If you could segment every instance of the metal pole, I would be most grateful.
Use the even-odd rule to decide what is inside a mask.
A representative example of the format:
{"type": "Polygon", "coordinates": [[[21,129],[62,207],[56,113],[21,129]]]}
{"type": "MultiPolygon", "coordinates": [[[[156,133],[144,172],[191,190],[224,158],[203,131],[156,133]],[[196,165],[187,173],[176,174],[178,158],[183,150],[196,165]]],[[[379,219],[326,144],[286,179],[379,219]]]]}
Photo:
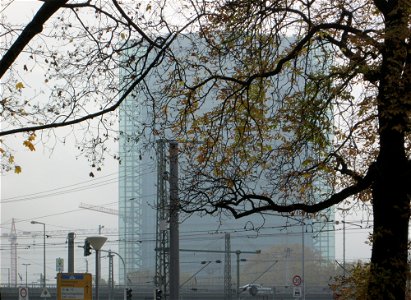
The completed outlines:
{"type": "Polygon", "coordinates": [[[345,213],[343,216],[343,276],[345,279],[346,273],[346,243],[345,245],[346,240],[345,229],[346,229],[345,224],[345,213]]]}
{"type": "Polygon", "coordinates": [[[240,253],[242,253],[238,250],[236,251],[237,265],[237,275],[236,286],[236,290],[237,300],[241,299],[240,298],[240,294],[239,290],[240,284],[240,253]]]}
{"type": "Polygon", "coordinates": [[[304,231],[305,225],[304,220],[302,215],[302,218],[302,255],[302,290],[303,298],[301,299],[305,300],[305,242],[304,231]]]}
{"type": "Polygon", "coordinates": [[[44,280],[43,284],[44,290],[46,287],[46,238],[45,229],[45,225],[43,222],[43,275],[44,273],[43,282],[44,280]]]}
{"type": "Polygon", "coordinates": [[[25,266],[25,286],[27,289],[27,267],[32,264],[23,263],[24,264],[21,264],[25,266]]]}
{"type": "Polygon", "coordinates": [[[179,213],[178,184],[178,142],[170,142],[169,146],[170,164],[170,180],[169,178],[170,197],[170,254],[169,252],[170,257],[169,261],[170,263],[169,275],[170,291],[170,300],[179,300],[179,278],[180,274],[179,269],[179,223],[178,225],[179,217],[179,213]]]}
{"type": "Polygon", "coordinates": [[[112,255],[110,250],[108,251],[109,265],[109,277],[108,281],[109,291],[109,300],[113,300],[113,291],[114,287],[113,278],[113,255],[112,255]]]}
{"type": "MultiPolygon", "coordinates": [[[[99,252],[98,262],[99,264],[99,270],[101,270],[101,252],[99,252]]],[[[104,228],[104,226],[103,225],[99,225],[98,230],[98,234],[101,235],[102,228],[104,228]]],[[[99,275],[99,282],[101,278],[100,272],[99,275]]]]}
{"type": "MultiPolygon", "coordinates": [[[[220,250],[214,250],[194,249],[181,249],[178,251],[182,252],[186,252],[213,253],[225,253],[229,252],[230,253],[235,253],[237,256],[237,291],[236,295],[239,295],[239,260],[240,262],[239,256],[241,253],[254,254],[260,254],[261,252],[261,250],[251,251],[244,251],[238,250],[234,251],[220,250]]],[[[170,299],[173,300],[175,299],[170,299]]]]}
{"type": "Polygon", "coordinates": [[[121,261],[122,261],[124,274],[123,273],[124,279],[124,300],[126,299],[126,294],[127,280],[126,265],[124,260],[122,256],[118,253],[111,250],[108,251],[104,250],[100,250],[100,252],[107,252],[110,254],[108,255],[114,254],[118,256],[121,261]]]}
{"type": "Polygon", "coordinates": [[[75,236],[74,232],[70,232],[69,234],[68,232],[68,273],[74,273],[74,234],[75,236]]]}
{"type": "Polygon", "coordinates": [[[40,222],[36,221],[31,221],[31,224],[38,224],[43,225],[43,289],[47,288],[46,287],[46,238],[45,223],[40,222]]]}
{"type": "Polygon", "coordinates": [[[95,256],[96,254],[95,263],[96,272],[95,277],[95,296],[96,294],[95,300],[99,300],[99,272],[100,274],[99,265],[99,250],[95,249],[95,256]]]}

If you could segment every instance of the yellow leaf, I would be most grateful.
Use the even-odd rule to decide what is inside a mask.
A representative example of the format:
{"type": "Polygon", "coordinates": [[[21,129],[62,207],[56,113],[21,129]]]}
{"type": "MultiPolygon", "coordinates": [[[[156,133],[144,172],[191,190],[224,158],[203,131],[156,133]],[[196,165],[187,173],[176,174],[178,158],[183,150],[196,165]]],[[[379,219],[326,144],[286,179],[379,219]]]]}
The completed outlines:
{"type": "Polygon", "coordinates": [[[123,33],[120,34],[121,39],[125,39],[126,35],[123,33]]]}
{"type": "Polygon", "coordinates": [[[30,149],[30,151],[35,151],[35,146],[30,142],[32,141],[27,140],[23,142],[23,145],[30,149]]]}
{"type": "Polygon", "coordinates": [[[35,133],[31,134],[28,138],[28,141],[34,141],[36,137],[36,134],[35,133]]]}
{"type": "Polygon", "coordinates": [[[16,89],[21,90],[23,87],[24,89],[24,86],[22,82],[18,82],[16,85],[16,89]]]}
{"type": "Polygon", "coordinates": [[[10,155],[8,160],[10,164],[14,163],[14,156],[10,155]]]}
{"type": "Polygon", "coordinates": [[[152,9],[151,3],[150,5],[149,3],[146,7],[146,11],[148,11],[152,9]]]}
{"type": "Polygon", "coordinates": [[[17,174],[21,173],[22,170],[20,166],[15,166],[14,172],[17,174]]]}

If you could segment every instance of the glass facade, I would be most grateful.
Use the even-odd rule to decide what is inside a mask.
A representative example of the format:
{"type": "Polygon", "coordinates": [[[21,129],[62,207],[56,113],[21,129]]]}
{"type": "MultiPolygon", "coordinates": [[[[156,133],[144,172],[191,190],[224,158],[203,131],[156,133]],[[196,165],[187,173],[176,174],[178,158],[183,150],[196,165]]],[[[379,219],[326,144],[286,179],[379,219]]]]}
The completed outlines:
{"type": "MultiPolygon", "coordinates": [[[[224,214],[220,216],[180,215],[180,249],[188,250],[180,253],[181,274],[194,274],[199,268],[201,262],[210,261],[224,260],[225,238],[226,233],[230,233],[231,250],[271,252],[273,246],[287,250],[292,246],[309,248],[320,254],[322,261],[334,261],[335,257],[334,212],[330,210],[313,219],[301,219],[301,217],[287,217],[276,214],[258,214],[237,220],[224,214]],[[212,253],[196,252],[204,249],[216,251],[212,253]]],[[[152,124],[150,114],[141,99],[137,96],[127,98],[120,108],[120,155],[119,210],[120,254],[125,260],[129,277],[133,273],[138,277],[137,281],[148,282],[155,276],[156,244],[156,226],[167,226],[167,224],[158,224],[156,211],[157,199],[157,164],[156,142],[142,141],[140,137],[145,128],[144,124],[152,124]]],[[[217,281],[223,281],[224,269],[222,265],[213,264],[207,267],[207,272],[198,275],[217,281]]],[[[156,86],[156,79],[152,77],[147,80],[146,84],[152,87],[156,86]]],[[[123,282],[123,269],[119,270],[120,277],[123,282]]],[[[232,255],[233,261],[236,255],[232,255]]]]}

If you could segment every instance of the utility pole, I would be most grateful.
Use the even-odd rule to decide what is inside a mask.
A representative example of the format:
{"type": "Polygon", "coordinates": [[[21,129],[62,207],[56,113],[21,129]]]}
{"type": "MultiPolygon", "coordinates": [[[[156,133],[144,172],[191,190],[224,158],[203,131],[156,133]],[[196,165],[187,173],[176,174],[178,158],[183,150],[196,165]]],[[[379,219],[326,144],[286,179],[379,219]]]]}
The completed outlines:
{"type": "Polygon", "coordinates": [[[305,239],[304,232],[305,226],[303,214],[301,218],[302,230],[302,292],[303,296],[302,300],[303,300],[307,299],[305,297],[305,239]]]}
{"type": "Polygon", "coordinates": [[[27,289],[27,267],[31,265],[32,264],[26,263],[21,264],[25,266],[25,286],[27,289]]]}
{"type": "Polygon", "coordinates": [[[68,273],[74,273],[74,236],[75,236],[74,232],[70,232],[67,237],[68,243],[68,273]]]}
{"type": "Polygon", "coordinates": [[[109,275],[108,279],[109,293],[109,300],[113,300],[114,282],[113,273],[113,254],[111,254],[111,250],[108,251],[109,265],[109,270],[108,275],[109,275]]]}
{"type": "Polygon", "coordinates": [[[230,233],[225,233],[225,254],[224,275],[224,295],[226,300],[231,300],[232,298],[232,293],[231,272],[231,244],[230,233]]]}
{"type": "Polygon", "coordinates": [[[179,265],[179,207],[178,184],[178,143],[173,141],[169,143],[170,167],[170,176],[169,180],[170,196],[170,249],[169,256],[170,268],[169,272],[170,294],[170,300],[179,300],[179,278],[180,274],[179,265]]]}
{"type": "Polygon", "coordinates": [[[159,140],[157,143],[157,201],[156,246],[156,273],[154,279],[155,289],[160,290],[162,295],[168,295],[169,289],[169,255],[168,251],[169,247],[169,229],[167,225],[169,218],[169,202],[167,188],[168,174],[166,170],[166,166],[167,162],[165,152],[165,140],[159,140]]]}
{"type": "MultiPolygon", "coordinates": [[[[98,269],[101,270],[101,252],[99,251],[95,252],[98,253],[98,269]]],[[[104,227],[104,225],[98,225],[98,235],[100,236],[102,232],[102,230],[104,227]]],[[[101,272],[99,272],[98,275],[99,276],[98,280],[100,283],[101,279],[101,272]]]]}
{"type": "Polygon", "coordinates": [[[343,249],[343,276],[344,280],[346,276],[346,243],[345,245],[346,237],[346,233],[345,214],[343,216],[343,249]]]}

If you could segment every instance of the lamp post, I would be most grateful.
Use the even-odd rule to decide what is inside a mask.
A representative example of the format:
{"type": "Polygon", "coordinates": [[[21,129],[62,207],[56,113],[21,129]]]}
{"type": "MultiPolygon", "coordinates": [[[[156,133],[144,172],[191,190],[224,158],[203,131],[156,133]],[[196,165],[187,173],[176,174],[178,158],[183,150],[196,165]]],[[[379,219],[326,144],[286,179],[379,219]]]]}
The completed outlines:
{"type": "Polygon", "coordinates": [[[302,240],[302,290],[303,298],[301,299],[305,300],[306,299],[305,296],[305,238],[304,231],[305,225],[304,221],[304,217],[302,214],[301,218],[302,240]]]}
{"type": "Polygon", "coordinates": [[[126,265],[124,260],[122,256],[118,253],[111,250],[105,251],[107,250],[99,250],[103,252],[108,252],[110,257],[112,253],[113,254],[117,255],[122,262],[124,271],[123,277],[124,275],[124,299],[126,299],[126,296],[127,282],[128,284],[127,280],[126,265]]]}
{"type": "Polygon", "coordinates": [[[27,289],[27,267],[32,264],[25,263],[21,264],[25,266],[25,280],[26,284],[25,282],[25,286],[27,289]]]}
{"type": "Polygon", "coordinates": [[[234,253],[236,254],[237,262],[237,286],[236,291],[237,299],[239,300],[240,298],[240,290],[239,292],[240,284],[240,261],[244,262],[247,260],[245,259],[240,259],[240,254],[243,253],[239,250],[238,250],[234,253]]]}
{"type": "MultiPolygon", "coordinates": [[[[245,251],[238,250],[234,251],[229,251],[228,253],[235,253],[237,256],[237,290],[236,292],[237,298],[238,300],[240,296],[239,289],[239,281],[240,274],[239,270],[240,256],[241,253],[254,254],[260,254],[261,252],[261,250],[251,251],[245,251]]],[[[226,253],[228,252],[225,250],[208,250],[200,249],[196,250],[192,249],[180,249],[180,252],[196,252],[215,253],[226,253]]],[[[231,272],[230,275],[231,277],[231,272]]]]}
{"type": "Polygon", "coordinates": [[[92,237],[87,237],[88,242],[90,242],[91,247],[95,250],[96,260],[96,265],[95,263],[96,268],[95,275],[95,296],[96,294],[95,300],[99,300],[99,278],[100,274],[99,265],[99,256],[100,250],[106,241],[108,237],[98,236],[94,236],[92,237]]]}
{"type": "MultiPolygon", "coordinates": [[[[184,282],[179,286],[180,289],[187,283],[192,279],[199,273],[214,261],[201,261],[202,266],[203,265],[205,266],[203,266],[196,272],[191,276],[184,282]]],[[[221,263],[221,260],[216,260],[215,263],[221,263]]]]}
{"type": "Polygon", "coordinates": [[[46,241],[45,227],[45,223],[40,222],[36,221],[31,221],[31,224],[38,224],[43,225],[43,289],[47,288],[46,287],[46,244],[45,239],[46,241]]]}

